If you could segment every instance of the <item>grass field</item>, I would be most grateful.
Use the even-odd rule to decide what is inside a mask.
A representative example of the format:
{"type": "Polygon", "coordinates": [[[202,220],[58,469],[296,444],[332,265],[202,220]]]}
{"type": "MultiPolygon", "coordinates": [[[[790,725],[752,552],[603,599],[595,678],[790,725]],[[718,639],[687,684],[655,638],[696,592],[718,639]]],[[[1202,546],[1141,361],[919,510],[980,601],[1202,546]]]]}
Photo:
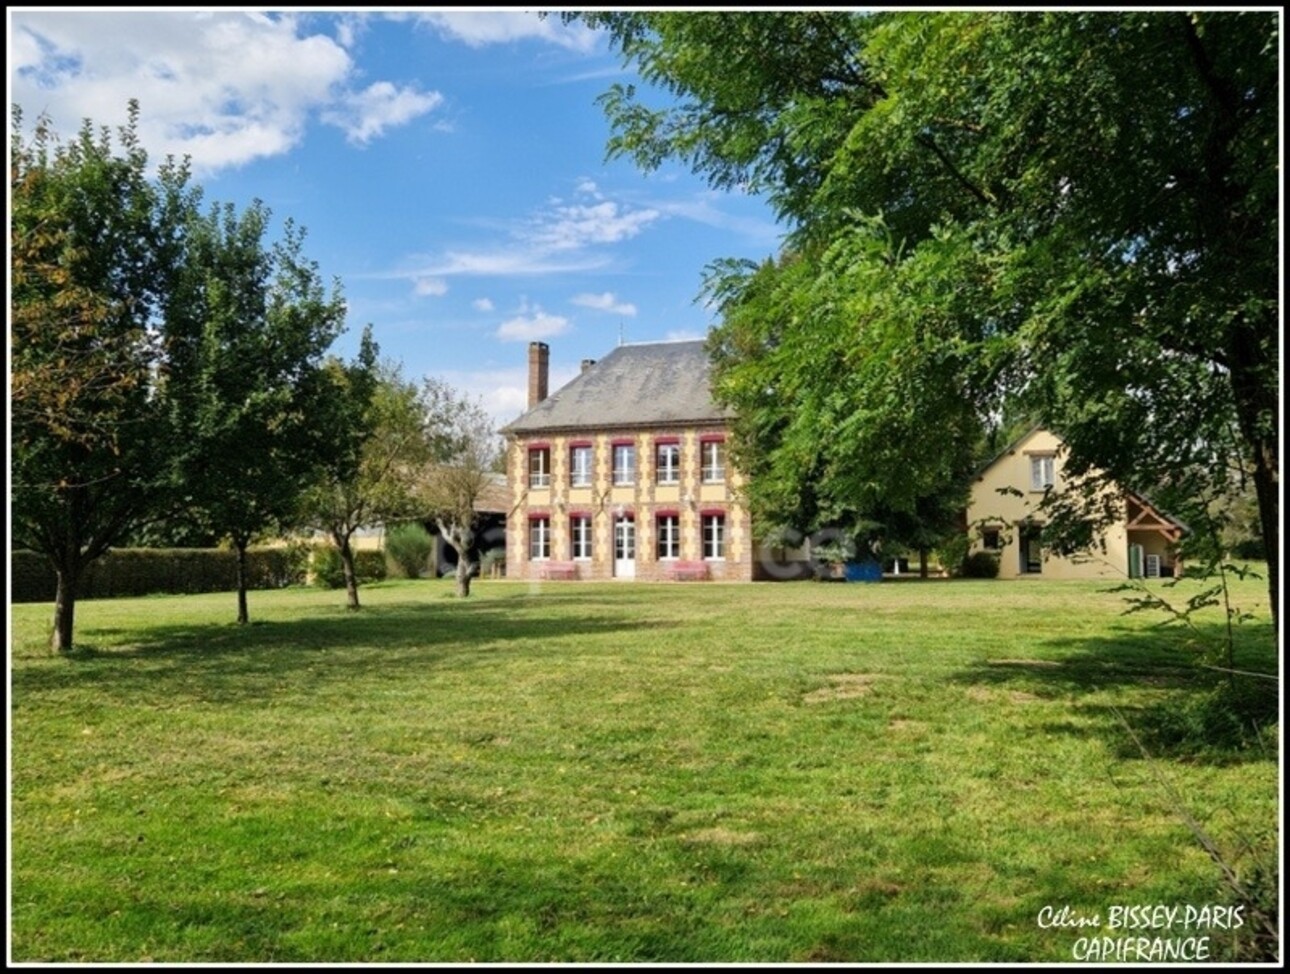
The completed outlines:
{"type": "MultiPolygon", "coordinates": [[[[359,614],[343,610],[343,593],[291,590],[251,595],[252,626],[230,625],[236,611],[232,594],[79,603],[73,658],[53,658],[45,647],[50,606],[11,607],[11,959],[18,962],[810,962],[1071,961],[1077,939],[1106,930],[1110,908],[1119,904],[1195,905],[1229,902],[1213,864],[1183,823],[1164,783],[1244,871],[1252,857],[1243,844],[1275,849],[1279,790],[1275,732],[1258,745],[1213,746],[1201,741],[1186,718],[1220,675],[1189,665],[1195,654],[1185,630],[1153,628],[1159,616],[1123,615],[1123,597],[1086,582],[915,581],[873,585],[543,585],[481,580],[467,602],[449,597],[451,582],[390,581],[364,588],[359,614]],[[1100,917],[1101,930],[1039,925],[1040,910],[1070,907],[1071,916],[1100,917]],[[1147,761],[1119,715],[1156,758],[1147,761]]],[[[1263,582],[1241,582],[1237,599],[1259,617],[1238,628],[1242,668],[1276,670],[1263,582]]],[[[1224,931],[1209,931],[1211,955],[1231,945],[1224,931]]],[[[1220,610],[1206,610],[1201,629],[1219,631],[1220,610]]]]}

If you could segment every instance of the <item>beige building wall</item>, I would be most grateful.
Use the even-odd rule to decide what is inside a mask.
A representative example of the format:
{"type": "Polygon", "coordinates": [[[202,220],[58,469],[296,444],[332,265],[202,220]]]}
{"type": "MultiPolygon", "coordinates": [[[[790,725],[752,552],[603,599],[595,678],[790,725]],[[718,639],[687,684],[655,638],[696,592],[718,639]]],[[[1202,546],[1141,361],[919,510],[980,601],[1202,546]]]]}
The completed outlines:
{"type": "MultiPolygon", "coordinates": [[[[1125,521],[1115,524],[1104,534],[1105,548],[1074,558],[1062,557],[1041,549],[1038,560],[1025,547],[1027,522],[1043,523],[1035,511],[1045,492],[1032,481],[1032,464],[1051,462],[1055,489],[1060,492],[1065,485],[1062,469],[1062,440],[1045,429],[1036,429],[1016,443],[981,474],[973,485],[967,516],[973,551],[983,550],[982,531],[988,527],[997,528],[999,537],[1000,579],[1025,577],[1062,579],[1126,577],[1129,570],[1129,537],[1125,521]]],[[[1165,541],[1154,534],[1150,542],[1159,548],[1165,541]]]]}
{"type": "Polygon", "coordinates": [[[658,518],[664,513],[678,518],[680,553],[676,561],[705,562],[712,580],[752,580],[754,555],[749,515],[737,496],[742,477],[730,464],[727,443],[724,483],[702,482],[701,445],[705,438],[726,439],[726,429],[717,425],[516,435],[508,445],[507,472],[513,495],[507,530],[507,576],[534,580],[542,576],[542,564],[529,556],[533,520],[544,519],[550,531],[550,562],[573,563],[577,579],[615,579],[615,521],[630,516],[635,526],[636,553],[633,577],[638,580],[662,580],[668,577],[669,561],[659,557],[658,518]],[[656,483],[656,447],[659,440],[676,440],[680,449],[679,484],[656,483]],[[719,513],[725,517],[725,558],[704,560],[702,529],[703,515],[719,513]],[[628,441],[636,448],[636,476],[633,485],[613,484],[613,446],[628,441]],[[592,485],[579,488],[571,485],[571,448],[579,443],[592,445],[592,485]],[[574,560],[571,519],[588,516],[592,523],[592,558],[574,560]],[[534,448],[550,449],[550,485],[530,486],[529,457],[534,448]]]}

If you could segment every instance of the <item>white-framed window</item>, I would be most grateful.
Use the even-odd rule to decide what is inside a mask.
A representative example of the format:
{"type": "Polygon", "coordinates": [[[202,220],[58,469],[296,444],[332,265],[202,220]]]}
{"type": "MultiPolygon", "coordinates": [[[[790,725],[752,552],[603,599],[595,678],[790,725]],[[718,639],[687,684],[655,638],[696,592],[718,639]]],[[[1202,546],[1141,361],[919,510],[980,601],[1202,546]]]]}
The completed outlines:
{"type": "Polygon", "coordinates": [[[725,443],[717,440],[709,440],[701,442],[701,459],[702,479],[703,483],[719,483],[725,480],[725,443]]]}
{"type": "Polygon", "coordinates": [[[661,484],[675,484],[680,482],[680,443],[659,443],[656,447],[656,483],[661,484]]]}
{"type": "Polygon", "coordinates": [[[546,517],[529,519],[529,553],[531,561],[546,560],[550,559],[551,537],[550,519],[546,517]]]}
{"type": "Polygon", "coordinates": [[[572,547],[573,560],[590,560],[592,556],[592,521],[589,516],[581,515],[575,515],[570,518],[570,527],[572,547]]]}
{"type": "Polygon", "coordinates": [[[706,560],[725,560],[725,514],[704,514],[702,519],[703,555],[706,560]]]}
{"type": "Polygon", "coordinates": [[[529,487],[534,488],[549,487],[551,474],[550,451],[549,447],[530,448],[528,453],[529,471],[529,487]]]}
{"type": "Polygon", "coordinates": [[[1041,491],[1055,483],[1054,455],[1037,455],[1030,457],[1031,479],[1031,490],[1041,491]]]}
{"type": "Polygon", "coordinates": [[[586,445],[579,445],[571,448],[570,455],[570,487],[582,487],[591,486],[593,475],[593,447],[586,445]]]}
{"type": "Polygon", "coordinates": [[[613,449],[613,485],[633,485],[636,480],[636,457],[635,446],[631,444],[614,444],[613,449]]]}
{"type": "Polygon", "coordinates": [[[678,515],[672,514],[658,515],[657,522],[657,557],[661,560],[678,559],[680,554],[680,542],[679,519],[678,515]]]}

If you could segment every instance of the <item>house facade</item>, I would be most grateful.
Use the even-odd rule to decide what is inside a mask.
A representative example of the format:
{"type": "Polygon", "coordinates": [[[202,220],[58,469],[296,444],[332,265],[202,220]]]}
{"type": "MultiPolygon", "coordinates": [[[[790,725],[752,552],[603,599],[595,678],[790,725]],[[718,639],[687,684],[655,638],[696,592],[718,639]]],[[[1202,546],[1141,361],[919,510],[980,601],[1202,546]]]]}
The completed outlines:
{"type": "Polygon", "coordinates": [[[549,394],[549,347],[541,342],[529,344],[529,409],[501,431],[507,438],[507,471],[512,500],[507,522],[507,575],[524,579],[752,580],[755,560],[749,515],[738,494],[742,478],[728,461],[729,415],[714,403],[709,392],[709,363],[703,341],[622,344],[600,361],[585,360],[580,374],[559,390],[549,394]]]}
{"type": "Polygon", "coordinates": [[[1171,576],[1180,568],[1175,549],[1186,527],[1151,505],[1147,500],[1127,490],[1119,499],[1124,516],[1103,533],[1105,548],[1076,557],[1064,557],[1044,549],[1040,538],[1043,522],[1038,506],[1048,487],[1060,492],[1066,485],[1062,470],[1064,445],[1059,436],[1038,426],[1025,433],[981,470],[972,486],[967,516],[973,551],[991,551],[999,557],[999,578],[1110,578],[1171,576]]]}

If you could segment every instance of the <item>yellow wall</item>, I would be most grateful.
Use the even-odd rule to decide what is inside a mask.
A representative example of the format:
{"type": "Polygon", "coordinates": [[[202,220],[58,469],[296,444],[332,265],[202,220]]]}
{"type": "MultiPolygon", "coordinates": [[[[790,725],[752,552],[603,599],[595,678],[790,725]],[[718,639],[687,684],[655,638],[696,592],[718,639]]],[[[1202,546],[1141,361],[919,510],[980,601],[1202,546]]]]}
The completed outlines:
{"type": "Polygon", "coordinates": [[[586,512],[592,516],[592,560],[579,565],[579,578],[613,578],[613,523],[619,507],[634,512],[636,527],[636,578],[643,580],[662,577],[666,566],[656,557],[656,510],[676,510],[679,519],[680,561],[703,561],[701,519],[704,509],[721,509],[726,515],[725,561],[709,563],[713,579],[751,580],[753,552],[749,518],[736,493],[743,480],[730,463],[727,439],[724,484],[701,483],[701,437],[727,432],[719,427],[661,427],[644,430],[612,430],[587,433],[527,434],[513,438],[508,448],[508,480],[513,494],[507,532],[507,576],[529,578],[536,570],[529,556],[529,514],[535,511],[551,517],[551,561],[573,560],[569,520],[570,512],[586,512]],[[663,437],[680,439],[680,484],[655,484],[656,440],[663,437]],[[613,485],[613,443],[631,439],[636,449],[636,479],[633,485],[613,485]],[[593,446],[592,486],[576,487],[570,485],[570,444],[590,441],[593,446]],[[529,487],[529,449],[537,442],[550,446],[551,482],[549,487],[529,487]]]}
{"type": "Polygon", "coordinates": [[[1031,518],[1042,524],[1034,512],[1043,496],[1043,490],[1032,490],[1031,461],[1034,456],[1054,456],[1054,490],[1061,491],[1065,485],[1063,474],[1063,444],[1059,437],[1046,430],[1036,429],[1017,443],[979,476],[973,485],[967,515],[973,551],[982,550],[980,530],[983,521],[999,526],[1004,544],[1000,552],[1000,578],[1032,577],[1061,579],[1123,577],[1128,573],[1128,538],[1124,523],[1116,523],[1104,533],[1105,552],[1096,548],[1088,554],[1072,558],[1060,557],[1044,550],[1039,574],[1023,572],[1019,524],[1031,518]],[[1000,489],[1015,489],[1022,494],[999,493],[1000,489]]]}

